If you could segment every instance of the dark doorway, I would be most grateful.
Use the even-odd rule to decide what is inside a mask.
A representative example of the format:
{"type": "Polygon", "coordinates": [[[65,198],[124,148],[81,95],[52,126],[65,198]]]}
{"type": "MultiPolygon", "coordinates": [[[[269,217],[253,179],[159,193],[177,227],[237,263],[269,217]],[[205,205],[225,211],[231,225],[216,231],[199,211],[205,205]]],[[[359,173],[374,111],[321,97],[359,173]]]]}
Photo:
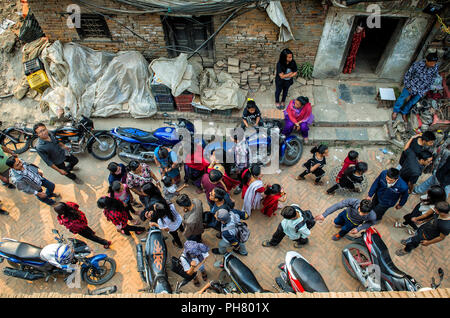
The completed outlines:
{"type": "MultiPolygon", "coordinates": [[[[189,54],[191,52],[199,47],[213,32],[213,21],[211,16],[191,17],[181,17],[163,16],[161,18],[165,35],[166,42],[169,47],[178,51],[168,49],[169,57],[175,57],[179,55],[181,51],[189,54]]],[[[213,58],[213,40],[211,40],[200,50],[200,54],[204,57],[213,58]]]]}
{"type": "Polygon", "coordinates": [[[362,74],[371,74],[376,73],[377,69],[385,54],[392,46],[392,41],[396,40],[400,34],[401,28],[406,20],[402,18],[390,17],[381,17],[381,28],[369,28],[367,25],[367,16],[356,16],[354,22],[352,35],[349,40],[351,46],[352,37],[358,25],[364,27],[365,37],[361,40],[359,48],[356,55],[355,66],[351,73],[362,74]]]}

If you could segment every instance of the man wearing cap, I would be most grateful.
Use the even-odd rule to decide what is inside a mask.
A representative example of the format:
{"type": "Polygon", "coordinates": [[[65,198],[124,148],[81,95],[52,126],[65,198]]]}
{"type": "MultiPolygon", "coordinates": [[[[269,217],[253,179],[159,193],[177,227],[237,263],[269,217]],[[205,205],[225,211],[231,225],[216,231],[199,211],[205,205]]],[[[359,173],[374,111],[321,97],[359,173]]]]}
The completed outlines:
{"type": "Polygon", "coordinates": [[[237,235],[238,231],[237,229],[237,225],[240,221],[240,217],[236,214],[228,211],[224,209],[221,209],[216,212],[215,217],[221,224],[221,232],[222,238],[219,242],[218,248],[212,249],[212,253],[222,255],[226,253],[227,247],[232,246],[234,249],[234,251],[244,256],[248,255],[246,248],[244,243],[239,242],[237,235]]]}
{"type": "Polygon", "coordinates": [[[407,116],[412,108],[430,89],[436,77],[439,77],[438,68],[439,64],[437,64],[438,58],[437,53],[431,53],[426,56],[426,59],[413,63],[413,64],[406,73],[404,77],[404,87],[394,106],[392,116],[392,121],[396,120],[398,113],[401,113],[404,121],[407,122],[407,116]],[[407,97],[411,97],[404,107],[402,107],[407,97]]]}

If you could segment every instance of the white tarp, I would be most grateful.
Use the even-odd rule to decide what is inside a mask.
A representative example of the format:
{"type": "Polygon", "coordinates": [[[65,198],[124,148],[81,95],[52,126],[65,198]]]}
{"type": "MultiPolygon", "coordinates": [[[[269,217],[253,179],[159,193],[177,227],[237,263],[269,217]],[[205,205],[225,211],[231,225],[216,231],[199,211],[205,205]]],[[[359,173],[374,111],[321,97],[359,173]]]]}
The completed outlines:
{"type": "Polygon", "coordinates": [[[235,81],[233,79],[231,75],[222,71],[217,75],[213,69],[205,69],[200,76],[200,89],[201,93],[200,97],[201,105],[205,106],[211,109],[223,110],[233,108],[242,108],[246,100],[246,91],[239,88],[239,84],[235,81]]]}
{"type": "Polygon", "coordinates": [[[280,27],[280,31],[278,41],[282,42],[286,42],[291,40],[295,40],[286,17],[282,6],[280,1],[270,1],[269,5],[267,6],[266,11],[270,19],[279,27],[280,27]]]}
{"type": "Polygon", "coordinates": [[[159,58],[152,61],[149,66],[150,73],[154,74],[159,81],[161,83],[171,88],[173,96],[178,96],[186,90],[195,94],[200,94],[199,83],[199,75],[202,70],[202,66],[196,62],[187,60],[187,54],[181,53],[177,58],[159,58]]]}
{"type": "Polygon", "coordinates": [[[53,112],[60,115],[56,110],[62,109],[71,112],[72,116],[77,117],[82,115],[104,117],[122,113],[129,113],[135,118],[151,116],[156,113],[156,103],[150,92],[149,85],[150,75],[148,71],[148,64],[141,54],[133,51],[114,54],[95,50],[72,43],[67,43],[63,45],[57,40],[53,45],[43,51],[42,56],[52,87],[45,92],[43,100],[48,101],[53,112]]]}

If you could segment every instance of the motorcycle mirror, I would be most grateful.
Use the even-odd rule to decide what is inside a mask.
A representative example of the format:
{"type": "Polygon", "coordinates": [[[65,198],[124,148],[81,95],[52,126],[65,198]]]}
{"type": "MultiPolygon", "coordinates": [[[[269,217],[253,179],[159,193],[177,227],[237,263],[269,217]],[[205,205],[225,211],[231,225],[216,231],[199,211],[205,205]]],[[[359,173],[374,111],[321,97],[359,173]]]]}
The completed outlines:
{"type": "Polygon", "coordinates": [[[59,233],[56,229],[52,229],[52,233],[56,234],[60,234],[59,233]]]}

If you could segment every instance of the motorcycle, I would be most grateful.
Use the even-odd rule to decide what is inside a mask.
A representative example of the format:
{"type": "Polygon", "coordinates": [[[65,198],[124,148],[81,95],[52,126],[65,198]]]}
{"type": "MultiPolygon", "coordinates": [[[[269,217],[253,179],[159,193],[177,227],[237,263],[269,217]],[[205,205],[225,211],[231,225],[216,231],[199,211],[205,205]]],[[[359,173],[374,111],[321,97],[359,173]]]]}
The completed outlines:
{"type": "MultiPolygon", "coordinates": [[[[62,270],[41,259],[40,255],[42,248],[23,242],[7,238],[3,238],[0,244],[0,264],[6,259],[8,263],[11,267],[5,267],[3,271],[5,275],[22,279],[29,281],[34,281],[40,279],[45,279],[46,283],[50,278],[56,279],[55,275],[62,274],[69,276],[69,274],[62,270]]],[[[81,278],[89,284],[96,285],[104,284],[114,276],[116,269],[116,264],[114,259],[110,258],[105,254],[99,254],[92,257],[87,257],[92,251],[85,242],[72,238],[67,240],[56,230],[51,231],[58,236],[54,237],[58,243],[68,244],[73,246],[74,250],[74,255],[73,264],[81,264],[81,278]]]]}
{"type": "MultiPolygon", "coordinates": [[[[238,258],[229,252],[224,255],[223,263],[219,265],[223,269],[219,275],[218,281],[209,282],[208,286],[216,292],[221,294],[242,293],[270,293],[270,291],[263,289],[250,269],[238,258]]],[[[177,285],[177,292],[182,287],[177,285]]]]}
{"type": "Polygon", "coordinates": [[[163,122],[170,127],[161,127],[151,132],[146,131],[130,127],[116,127],[111,130],[111,135],[117,140],[118,154],[119,158],[126,163],[136,160],[142,162],[154,162],[154,150],[159,146],[173,147],[182,140],[182,136],[179,133],[181,128],[187,129],[193,137],[194,131],[194,126],[192,122],[182,118],[178,118],[178,123],[175,123],[168,121],[163,122]]]}
{"type": "Polygon", "coordinates": [[[301,255],[293,250],[286,253],[285,262],[279,265],[280,273],[280,277],[276,277],[275,280],[277,284],[283,291],[295,293],[298,292],[302,293],[305,292],[329,292],[328,288],[319,272],[301,255]]]}
{"type": "MultiPolygon", "coordinates": [[[[251,163],[259,163],[266,165],[270,163],[272,152],[276,150],[272,146],[272,137],[279,138],[278,158],[280,163],[289,166],[295,165],[300,159],[303,151],[303,147],[301,139],[295,135],[286,136],[281,133],[283,126],[283,121],[277,120],[266,120],[263,124],[264,131],[256,127],[253,132],[245,136],[245,141],[249,152],[248,161],[251,163]]],[[[207,157],[216,149],[222,149],[227,152],[232,151],[235,143],[226,141],[222,142],[216,141],[218,142],[212,142],[205,147],[205,152],[207,157]]]]}
{"type": "MultiPolygon", "coordinates": [[[[0,144],[8,148],[17,154],[21,154],[27,151],[31,147],[34,136],[33,130],[24,126],[23,124],[19,124],[13,127],[9,127],[3,130],[0,130],[0,144]]],[[[0,120],[0,127],[3,124],[0,120]]]]}
{"type": "MultiPolygon", "coordinates": [[[[346,246],[342,252],[342,261],[345,268],[350,275],[361,283],[367,291],[417,291],[422,289],[421,285],[413,278],[396,267],[390,257],[388,249],[377,230],[371,227],[364,232],[363,236],[353,243],[346,246]]],[[[440,283],[436,285],[434,279],[432,281],[432,288],[437,288],[443,280],[444,272],[439,268],[440,283]]]]}
{"type": "Polygon", "coordinates": [[[166,270],[167,248],[161,230],[156,227],[151,227],[148,234],[147,238],[141,241],[146,242],[144,252],[141,244],[136,244],[138,271],[143,281],[147,284],[146,288],[139,290],[158,294],[159,293],[172,293],[171,287],[168,281],[166,270]]]}

